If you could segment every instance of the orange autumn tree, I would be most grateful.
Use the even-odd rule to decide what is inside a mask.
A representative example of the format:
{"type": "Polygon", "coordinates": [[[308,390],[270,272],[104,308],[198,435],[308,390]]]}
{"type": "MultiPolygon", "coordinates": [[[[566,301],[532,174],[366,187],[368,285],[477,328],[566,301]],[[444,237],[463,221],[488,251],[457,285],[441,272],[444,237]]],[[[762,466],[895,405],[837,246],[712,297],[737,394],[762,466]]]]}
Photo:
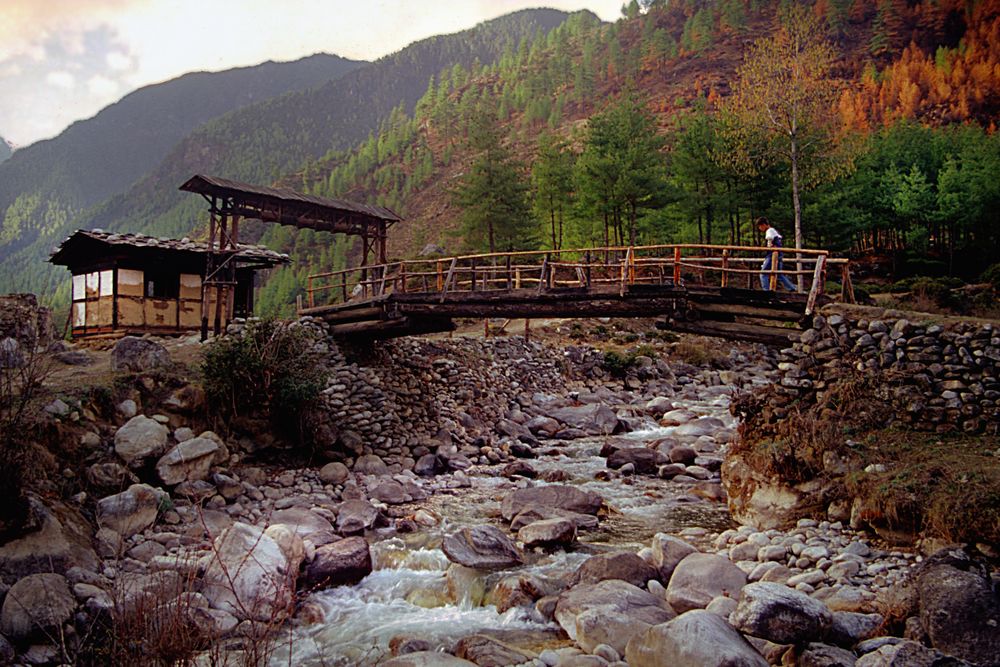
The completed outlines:
{"type": "MultiPolygon", "coordinates": [[[[734,152],[731,159],[749,173],[756,173],[763,165],[779,163],[787,165],[790,171],[796,248],[803,248],[800,193],[804,186],[818,184],[851,167],[850,155],[841,154],[841,130],[837,110],[837,86],[829,74],[835,53],[827,41],[824,25],[809,8],[799,3],[791,3],[780,14],[781,27],[773,36],[757,40],[749,49],[739,70],[728,110],[732,125],[734,152]]],[[[802,289],[803,276],[799,274],[799,288],[802,289]]]]}

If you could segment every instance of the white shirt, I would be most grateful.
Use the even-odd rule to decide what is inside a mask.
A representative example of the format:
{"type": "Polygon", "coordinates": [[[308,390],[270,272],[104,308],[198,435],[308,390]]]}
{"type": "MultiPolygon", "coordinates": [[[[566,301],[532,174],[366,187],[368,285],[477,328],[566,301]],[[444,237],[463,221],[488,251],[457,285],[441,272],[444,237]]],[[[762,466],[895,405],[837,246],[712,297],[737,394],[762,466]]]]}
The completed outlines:
{"type": "Polygon", "coordinates": [[[775,238],[780,242],[783,238],[781,234],[773,227],[768,227],[765,234],[765,238],[767,247],[775,247],[775,238]]]}

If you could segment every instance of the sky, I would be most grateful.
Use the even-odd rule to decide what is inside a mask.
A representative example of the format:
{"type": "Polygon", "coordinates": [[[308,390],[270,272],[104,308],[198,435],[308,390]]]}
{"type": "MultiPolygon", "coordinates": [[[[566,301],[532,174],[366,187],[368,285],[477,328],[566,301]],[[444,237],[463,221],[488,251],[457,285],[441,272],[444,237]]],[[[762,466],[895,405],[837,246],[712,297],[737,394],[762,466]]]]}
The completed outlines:
{"type": "Polygon", "coordinates": [[[273,60],[290,61],[322,51],[351,59],[374,60],[426,37],[465,30],[479,22],[527,7],[545,6],[568,10],[589,9],[606,21],[618,19],[622,0],[19,0],[0,0],[0,135],[20,147],[58,134],[75,120],[87,118],[139,87],[167,80],[191,71],[216,71],[273,60]]]}

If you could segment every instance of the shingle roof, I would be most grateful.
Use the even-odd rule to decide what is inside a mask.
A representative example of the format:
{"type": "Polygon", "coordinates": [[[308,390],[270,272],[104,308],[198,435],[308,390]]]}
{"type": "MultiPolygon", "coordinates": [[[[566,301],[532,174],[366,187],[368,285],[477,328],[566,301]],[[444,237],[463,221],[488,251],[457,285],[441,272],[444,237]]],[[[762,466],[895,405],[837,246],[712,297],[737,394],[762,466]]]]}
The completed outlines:
{"type": "MultiPolygon", "coordinates": [[[[77,238],[88,238],[111,245],[118,245],[202,253],[209,253],[209,248],[207,243],[193,241],[188,238],[176,239],[149,236],[136,233],[114,233],[96,229],[92,230],[77,230],[52,251],[50,260],[57,264],[57,257],[64,249],[69,242],[77,238]]],[[[287,254],[279,253],[263,246],[239,244],[238,260],[263,262],[268,264],[289,263],[290,259],[287,254]]]]}
{"type": "Polygon", "coordinates": [[[217,177],[197,174],[182,185],[180,189],[186,191],[207,194],[217,194],[230,196],[234,194],[252,194],[294,204],[306,204],[324,209],[334,216],[347,213],[390,222],[398,222],[403,219],[390,209],[380,206],[362,204],[346,200],[322,197],[300,193],[290,189],[260,186],[217,177]]]}

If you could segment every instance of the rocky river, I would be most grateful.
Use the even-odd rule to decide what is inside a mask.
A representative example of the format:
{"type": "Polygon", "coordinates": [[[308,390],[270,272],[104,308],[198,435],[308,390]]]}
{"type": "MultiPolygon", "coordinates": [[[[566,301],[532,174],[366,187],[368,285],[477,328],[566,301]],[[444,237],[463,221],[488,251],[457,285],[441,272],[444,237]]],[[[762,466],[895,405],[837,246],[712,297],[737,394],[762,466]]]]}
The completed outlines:
{"type": "MultiPolygon", "coordinates": [[[[998,607],[989,571],[959,548],[928,559],[911,550],[894,550],[845,522],[806,517],[782,531],[735,524],[729,513],[721,469],[739,426],[730,409],[737,393],[768,386],[779,376],[774,358],[762,348],[735,348],[703,365],[639,355],[617,376],[591,349],[506,341],[403,342],[385,366],[362,365],[335,354],[327,395],[331,414],[341,411],[338,447],[326,465],[296,468],[255,462],[246,442],[228,442],[211,432],[196,432],[179,417],[186,395],[182,387],[148,413],[130,399],[117,406],[119,424],[80,435],[98,446],[107,438],[110,460],[91,464],[86,473],[94,487],[127,489],[97,499],[94,551],[70,535],[77,519],[71,508],[37,506],[50,539],[24,538],[0,547],[4,568],[21,567],[2,605],[0,650],[29,664],[55,664],[67,651],[44,640],[57,628],[76,628],[105,614],[120,620],[149,612],[176,619],[145,628],[198,627],[192,642],[197,664],[348,665],[520,665],[580,667],[615,665],[996,665],[998,607]],[[32,573],[31,557],[44,557],[60,539],[67,544],[60,573],[32,573]],[[42,605],[52,610],[40,636],[38,619],[23,611],[42,605]],[[979,609],[973,621],[956,613],[955,605],[979,609]]],[[[56,420],[78,421],[85,407],[65,404],[52,413],[56,420]]]]}

